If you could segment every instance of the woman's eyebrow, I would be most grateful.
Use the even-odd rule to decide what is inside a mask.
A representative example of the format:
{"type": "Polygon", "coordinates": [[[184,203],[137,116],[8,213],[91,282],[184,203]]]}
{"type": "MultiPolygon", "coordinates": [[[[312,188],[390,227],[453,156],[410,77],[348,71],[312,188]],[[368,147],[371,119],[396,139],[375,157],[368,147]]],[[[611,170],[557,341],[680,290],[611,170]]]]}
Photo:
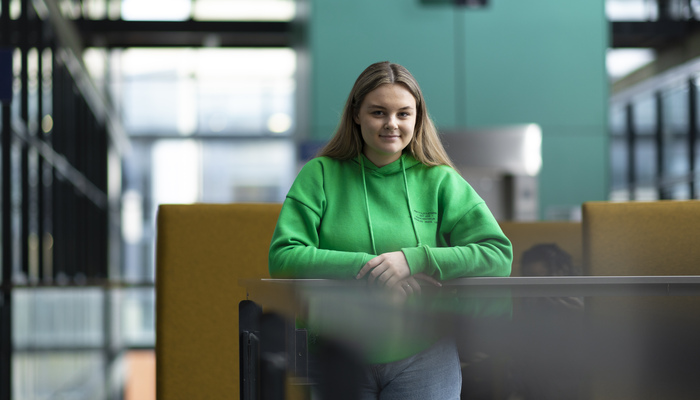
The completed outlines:
{"type": "MultiPolygon", "coordinates": [[[[386,107],[381,105],[375,104],[370,104],[366,107],[371,108],[386,109],[386,107]]],[[[406,106],[399,108],[399,110],[414,109],[414,107],[409,105],[407,106],[406,106]]]]}

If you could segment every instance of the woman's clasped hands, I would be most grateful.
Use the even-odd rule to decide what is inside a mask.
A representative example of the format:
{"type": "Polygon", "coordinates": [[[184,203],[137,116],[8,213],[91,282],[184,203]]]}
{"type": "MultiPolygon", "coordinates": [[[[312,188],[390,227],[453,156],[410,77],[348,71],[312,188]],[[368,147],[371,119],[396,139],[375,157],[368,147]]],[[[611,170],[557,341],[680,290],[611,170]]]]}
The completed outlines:
{"type": "Polygon", "coordinates": [[[443,286],[440,282],[433,278],[423,273],[419,273],[412,275],[405,256],[403,252],[399,251],[382,254],[373,258],[364,265],[356,276],[356,279],[361,279],[367,275],[368,285],[373,286],[373,285],[385,287],[399,300],[403,300],[412,295],[421,293],[421,288],[419,280],[426,282],[438,287],[443,286]]]}

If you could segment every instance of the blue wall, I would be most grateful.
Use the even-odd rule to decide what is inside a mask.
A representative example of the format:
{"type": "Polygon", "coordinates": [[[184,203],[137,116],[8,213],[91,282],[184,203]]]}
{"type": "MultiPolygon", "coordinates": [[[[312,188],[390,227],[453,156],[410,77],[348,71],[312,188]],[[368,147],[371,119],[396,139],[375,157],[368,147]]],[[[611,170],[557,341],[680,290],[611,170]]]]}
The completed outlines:
{"type": "Polygon", "coordinates": [[[440,129],[526,123],[538,123],[543,129],[543,168],[540,175],[541,218],[545,218],[558,208],[577,207],[584,201],[606,199],[608,190],[608,168],[607,112],[608,84],[605,67],[608,32],[603,0],[492,0],[489,7],[479,10],[459,8],[447,4],[426,5],[417,0],[310,0],[311,14],[308,39],[311,56],[311,107],[309,139],[326,139],[332,134],[349,91],[357,75],[368,65],[377,61],[387,60],[405,65],[418,79],[425,94],[430,113],[440,129]]]}

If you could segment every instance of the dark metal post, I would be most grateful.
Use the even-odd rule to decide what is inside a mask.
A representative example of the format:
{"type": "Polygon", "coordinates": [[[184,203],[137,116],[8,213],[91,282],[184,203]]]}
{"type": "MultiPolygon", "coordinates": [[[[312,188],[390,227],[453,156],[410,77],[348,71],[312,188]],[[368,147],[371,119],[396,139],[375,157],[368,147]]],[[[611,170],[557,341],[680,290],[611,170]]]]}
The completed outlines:
{"type": "Polygon", "coordinates": [[[697,125],[697,85],[692,77],[688,82],[688,119],[688,157],[689,169],[688,173],[689,177],[689,197],[692,199],[696,198],[697,194],[695,173],[697,133],[698,130],[697,125]]]}
{"type": "Polygon", "coordinates": [[[655,92],[656,122],[655,136],[656,148],[656,159],[657,167],[656,169],[657,191],[659,199],[664,199],[668,197],[668,191],[664,188],[665,176],[665,154],[664,156],[665,149],[664,126],[663,101],[663,96],[661,91],[655,92]]]}
{"type": "MultiPolygon", "coordinates": [[[[12,299],[11,293],[12,275],[12,230],[11,217],[12,213],[11,200],[11,150],[12,140],[10,103],[2,105],[2,143],[1,147],[2,155],[2,213],[0,217],[2,221],[2,277],[0,301],[0,400],[10,400],[12,396],[12,299]]],[[[4,17],[4,5],[8,2],[3,2],[3,19],[4,17]]]]}
{"type": "Polygon", "coordinates": [[[239,303],[239,354],[240,400],[255,400],[259,399],[260,382],[259,378],[260,372],[259,368],[260,350],[260,320],[262,313],[261,307],[252,301],[244,300],[239,303]]]}
{"type": "Polygon", "coordinates": [[[666,21],[671,20],[672,15],[671,14],[671,0],[657,0],[657,4],[658,20],[661,21],[666,21]]]}
{"type": "MultiPolygon", "coordinates": [[[[51,210],[51,232],[53,236],[53,267],[50,275],[47,279],[55,280],[65,267],[65,251],[63,230],[66,224],[64,223],[67,209],[64,205],[65,182],[55,168],[52,168],[51,178],[52,182],[50,193],[52,200],[48,206],[51,210]]],[[[67,93],[69,89],[65,77],[67,73],[55,54],[53,54],[52,94],[53,116],[53,130],[51,135],[52,149],[58,153],[63,153],[64,133],[66,129],[64,120],[68,118],[67,105],[67,93]]]]}
{"type": "MultiPolygon", "coordinates": [[[[36,186],[36,199],[37,205],[36,209],[37,215],[36,217],[37,253],[38,270],[37,272],[39,281],[43,280],[45,268],[44,262],[45,228],[45,207],[44,207],[46,196],[44,173],[45,163],[43,157],[39,156],[37,161],[36,170],[37,177],[36,186]]],[[[37,75],[37,121],[38,125],[37,136],[41,141],[45,140],[45,135],[42,124],[43,117],[45,113],[44,82],[43,70],[44,64],[43,56],[44,44],[41,42],[37,48],[38,52],[37,75]]],[[[42,33],[42,24],[35,24],[40,35],[42,33]]]]}
{"type": "Polygon", "coordinates": [[[272,313],[266,313],[262,315],[260,325],[260,388],[261,400],[285,400],[285,387],[287,366],[286,337],[286,324],[284,319],[279,315],[272,313]]]}
{"type": "MultiPolygon", "coordinates": [[[[29,182],[28,178],[29,172],[29,146],[25,141],[20,141],[20,152],[21,156],[20,167],[20,189],[21,197],[20,216],[21,214],[19,235],[20,243],[20,268],[25,277],[29,276],[28,256],[29,252],[29,223],[30,219],[29,212],[29,182]]],[[[28,55],[29,45],[28,41],[29,31],[27,7],[28,9],[30,3],[26,0],[22,0],[21,5],[21,11],[19,20],[20,24],[20,38],[19,42],[20,58],[20,109],[20,120],[28,133],[28,128],[29,114],[28,110],[29,106],[29,96],[28,55]]]]}
{"type": "Polygon", "coordinates": [[[626,132],[628,156],[628,182],[629,200],[635,200],[636,178],[636,173],[635,169],[636,163],[635,151],[636,143],[636,137],[634,125],[634,115],[633,106],[630,102],[626,107],[626,132]]]}
{"type": "MultiPolygon", "coordinates": [[[[2,204],[1,224],[2,242],[2,262],[0,266],[2,273],[2,281],[0,285],[0,400],[10,400],[12,396],[12,294],[11,290],[12,278],[12,253],[11,192],[12,186],[11,161],[12,134],[10,101],[2,102],[2,125],[0,150],[2,167],[1,172],[0,193],[2,204]]],[[[10,12],[9,1],[1,1],[0,6],[0,33],[3,46],[9,46],[10,20],[10,12]]],[[[5,72],[12,75],[12,69],[5,72]]]]}

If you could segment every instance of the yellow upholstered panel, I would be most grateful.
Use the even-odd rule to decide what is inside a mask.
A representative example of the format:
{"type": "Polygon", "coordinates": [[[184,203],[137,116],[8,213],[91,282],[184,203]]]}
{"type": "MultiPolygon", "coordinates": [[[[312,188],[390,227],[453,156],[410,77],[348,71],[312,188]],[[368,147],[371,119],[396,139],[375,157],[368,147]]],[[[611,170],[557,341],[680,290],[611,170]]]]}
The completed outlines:
{"type": "Polygon", "coordinates": [[[589,275],[624,276],[645,275],[695,275],[700,273],[700,247],[697,242],[700,237],[700,201],[676,201],[666,200],[651,202],[588,202],[583,204],[583,220],[584,272],[589,275]]]}
{"type": "Polygon", "coordinates": [[[506,236],[511,240],[513,247],[513,263],[511,276],[520,276],[520,262],[523,252],[536,244],[551,243],[556,244],[571,255],[574,266],[580,268],[582,265],[582,243],[581,222],[560,221],[544,222],[524,222],[500,221],[499,223],[506,236]]]}
{"type": "MultiPolygon", "coordinates": [[[[584,258],[584,271],[585,275],[619,276],[696,275],[700,272],[700,201],[678,201],[665,200],[652,202],[588,202],[583,204],[582,223],[584,258]]],[[[700,325],[700,299],[695,296],[626,296],[592,297],[586,299],[586,311],[591,321],[616,334],[612,337],[625,338],[618,343],[634,359],[614,374],[616,379],[611,379],[605,365],[594,365],[591,377],[590,398],[598,400],[649,400],[662,398],[685,399],[696,399],[698,395],[680,381],[670,385],[667,375],[664,380],[652,374],[664,370],[655,365],[654,352],[659,344],[669,343],[668,336],[659,336],[659,331],[676,334],[700,325]]]]}
{"type": "Polygon", "coordinates": [[[282,204],[195,204],[191,205],[162,205],[158,208],[156,271],[156,338],[157,398],[162,400],[193,399],[214,399],[239,398],[238,302],[246,297],[245,290],[239,284],[239,279],[268,277],[268,257],[269,245],[282,204]]]}

